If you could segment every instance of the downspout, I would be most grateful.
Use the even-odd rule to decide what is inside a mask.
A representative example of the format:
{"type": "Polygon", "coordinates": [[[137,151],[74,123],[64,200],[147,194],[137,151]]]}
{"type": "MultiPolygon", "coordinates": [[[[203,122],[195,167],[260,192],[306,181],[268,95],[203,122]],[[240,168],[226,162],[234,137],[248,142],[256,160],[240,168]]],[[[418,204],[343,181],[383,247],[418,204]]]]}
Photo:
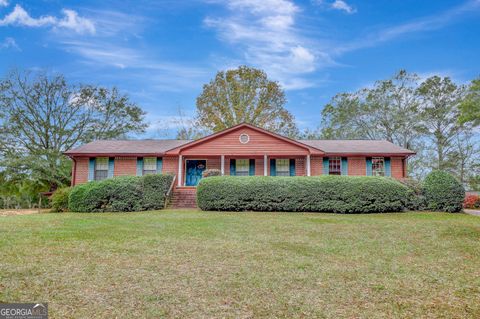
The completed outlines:
{"type": "Polygon", "coordinates": [[[74,164],[72,169],[72,173],[71,186],[73,187],[75,185],[76,171],[76,167],[77,163],[74,157],[71,157],[72,160],[74,164]]]}

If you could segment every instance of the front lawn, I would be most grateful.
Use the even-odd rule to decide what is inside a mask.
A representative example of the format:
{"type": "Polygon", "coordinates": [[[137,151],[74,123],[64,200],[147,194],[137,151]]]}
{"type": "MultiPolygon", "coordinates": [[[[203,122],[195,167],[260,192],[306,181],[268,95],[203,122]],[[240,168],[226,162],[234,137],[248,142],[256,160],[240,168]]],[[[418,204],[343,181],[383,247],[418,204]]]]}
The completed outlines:
{"type": "Polygon", "coordinates": [[[417,318],[480,318],[480,218],[462,214],[418,213],[356,215],[282,213],[221,213],[177,210],[156,212],[104,214],[42,214],[0,217],[0,302],[49,302],[50,318],[144,318],[149,317],[212,318],[278,317],[291,318],[317,317],[332,318],[383,318],[388,317],[417,318]]]}

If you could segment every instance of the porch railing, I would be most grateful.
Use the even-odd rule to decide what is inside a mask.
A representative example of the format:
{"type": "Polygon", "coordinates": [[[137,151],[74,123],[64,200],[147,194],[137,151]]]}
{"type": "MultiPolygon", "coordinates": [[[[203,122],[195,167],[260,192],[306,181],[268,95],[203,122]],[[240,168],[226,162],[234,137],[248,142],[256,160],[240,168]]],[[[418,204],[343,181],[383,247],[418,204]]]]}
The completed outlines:
{"type": "Polygon", "coordinates": [[[167,207],[169,204],[173,195],[173,189],[175,185],[176,179],[176,175],[174,175],[170,186],[165,196],[165,201],[164,208],[168,208],[167,207]]]}

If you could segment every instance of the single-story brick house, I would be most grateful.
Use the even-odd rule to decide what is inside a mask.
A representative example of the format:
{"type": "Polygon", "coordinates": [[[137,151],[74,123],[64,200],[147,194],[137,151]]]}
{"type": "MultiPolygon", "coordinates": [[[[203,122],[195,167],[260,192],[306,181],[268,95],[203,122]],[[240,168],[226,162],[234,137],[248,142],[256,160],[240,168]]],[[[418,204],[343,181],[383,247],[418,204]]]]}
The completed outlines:
{"type": "Polygon", "coordinates": [[[176,188],[195,187],[201,178],[204,169],[219,169],[224,175],[305,176],[313,176],[326,174],[359,176],[366,175],[390,176],[398,179],[406,177],[407,158],[415,153],[384,140],[294,140],[248,124],[241,124],[197,140],[103,140],[95,141],[65,152],[74,162],[72,175],[72,186],[94,180],[99,180],[115,176],[130,175],[137,176],[154,173],[172,173],[176,175],[176,188]]]}

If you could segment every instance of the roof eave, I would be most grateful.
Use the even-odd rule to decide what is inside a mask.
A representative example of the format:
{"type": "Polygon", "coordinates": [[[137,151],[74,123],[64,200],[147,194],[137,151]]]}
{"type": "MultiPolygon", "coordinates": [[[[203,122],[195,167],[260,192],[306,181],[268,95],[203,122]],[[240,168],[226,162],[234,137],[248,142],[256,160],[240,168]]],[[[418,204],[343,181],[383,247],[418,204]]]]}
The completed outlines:
{"type": "Polygon", "coordinates": [[[111,152],[105,153],[91,152],[87,153],[79,152],[64,152],[63,154],[69,157],[134,157],[155,156],[159,157],[165,155],[165,152],[159,153],[160,152],[137,153],[139,152],[119,153],[111,152]]]}

